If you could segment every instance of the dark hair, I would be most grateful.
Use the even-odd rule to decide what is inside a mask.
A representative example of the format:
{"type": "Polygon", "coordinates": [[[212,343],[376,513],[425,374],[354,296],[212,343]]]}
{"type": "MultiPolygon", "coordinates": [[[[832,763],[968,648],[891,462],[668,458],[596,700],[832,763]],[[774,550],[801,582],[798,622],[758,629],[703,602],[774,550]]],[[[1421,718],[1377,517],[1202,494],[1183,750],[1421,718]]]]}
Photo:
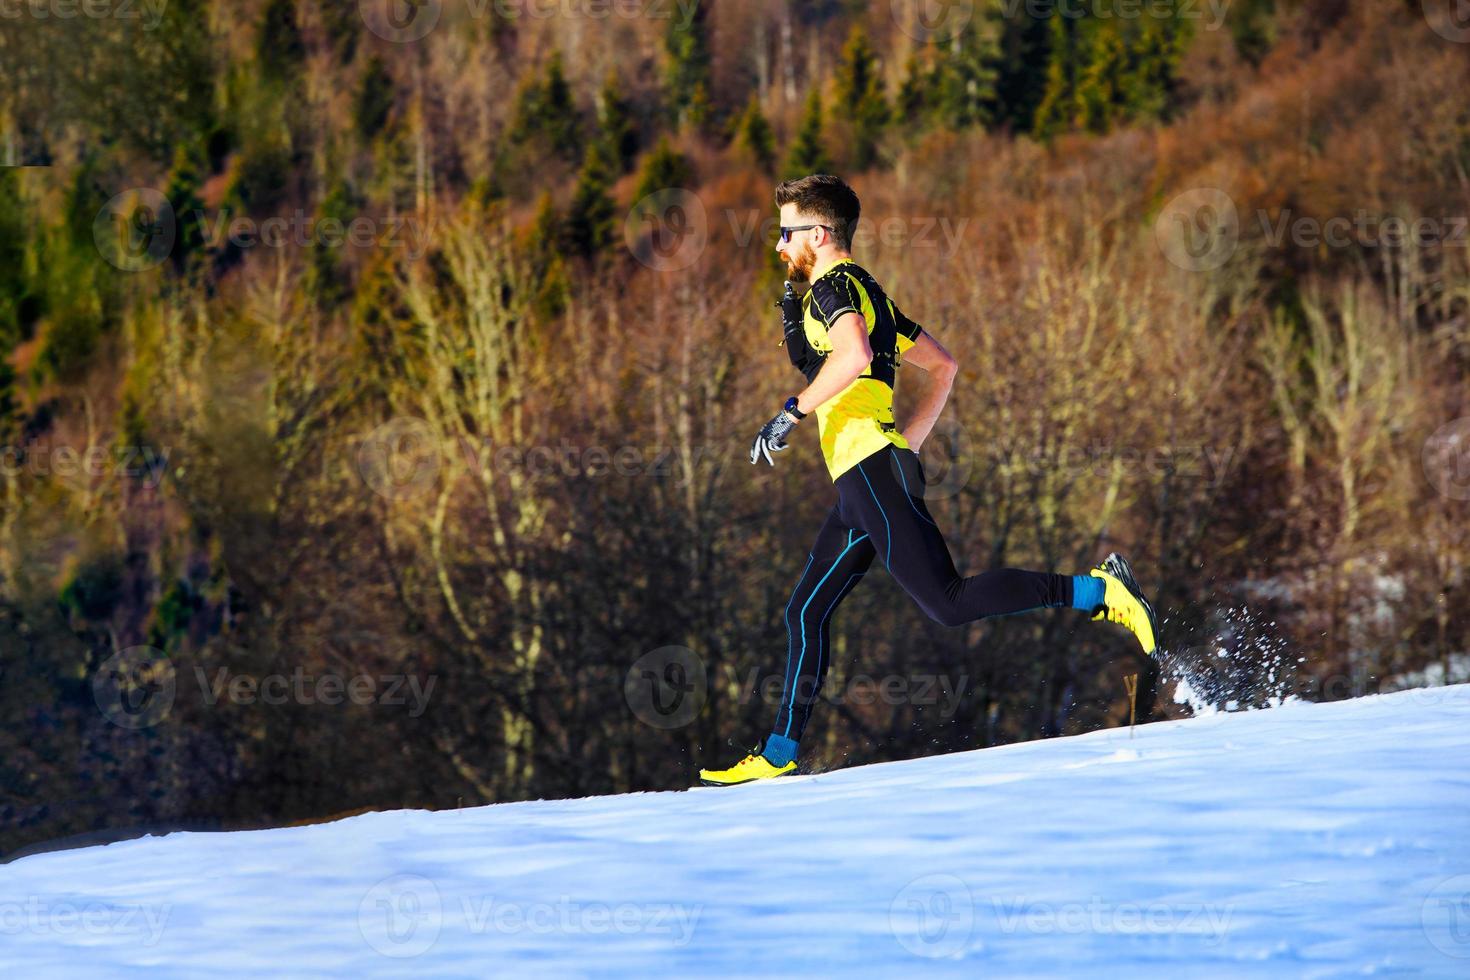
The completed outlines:
{"type": "Polygon", "coordinates": [[[822,221],[831,227],[836,244],[844,250],[850,249],[862,209],[858,196],[841,178],[826,174],[814,174],[798,179],[784,181],[776,187],[775,198],[778,207],[794,202],[800,212],[822,221]]]}

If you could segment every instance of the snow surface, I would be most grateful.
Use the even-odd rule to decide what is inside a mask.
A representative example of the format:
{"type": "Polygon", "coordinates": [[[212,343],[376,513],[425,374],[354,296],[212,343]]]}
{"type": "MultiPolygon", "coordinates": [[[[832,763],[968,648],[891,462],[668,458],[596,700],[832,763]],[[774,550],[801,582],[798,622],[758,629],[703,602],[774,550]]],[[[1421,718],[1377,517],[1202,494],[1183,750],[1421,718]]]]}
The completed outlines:
{"type": "Polygon", "coordinates": [[[0,959],[16,975],[190,977],[213,975],[284,976],[855,975],[1293,977],[1362,974],[1470,978],[1470,685],[1160,723],[965,753],[836,771],[735,788],[509,804],[446,812],[391,811],[310,827],[227,834],[185,833],[28,857],[0,868],[0,959]]]}

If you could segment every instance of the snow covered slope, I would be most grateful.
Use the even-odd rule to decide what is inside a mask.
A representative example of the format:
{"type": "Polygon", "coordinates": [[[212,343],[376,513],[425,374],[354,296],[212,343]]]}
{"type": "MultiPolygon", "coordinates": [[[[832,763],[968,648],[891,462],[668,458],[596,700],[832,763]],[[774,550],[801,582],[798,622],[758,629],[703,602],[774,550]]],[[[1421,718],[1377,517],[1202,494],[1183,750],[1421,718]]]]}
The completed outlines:
{"type": "Polygon", "coordinates": [[[1470,685],[1141,726],[1131,740],[1126,729],[725,789],[513,804],[439,813],[412,811],[367,815],[329,825],[235,834],[182,834],[25,858],[0,869],[0,960],[23,976],[518,976],[848,973],[900,977],[920,971],[959,976],[1470,976],[1470,685]]]}

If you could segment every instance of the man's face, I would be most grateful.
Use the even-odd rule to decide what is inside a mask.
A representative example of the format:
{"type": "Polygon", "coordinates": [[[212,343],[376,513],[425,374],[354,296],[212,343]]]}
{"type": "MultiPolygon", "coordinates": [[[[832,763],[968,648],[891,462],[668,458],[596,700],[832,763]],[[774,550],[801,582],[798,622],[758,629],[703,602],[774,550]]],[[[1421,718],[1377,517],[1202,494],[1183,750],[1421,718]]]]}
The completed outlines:
{"type": "MultiPolygon", "coordinates": [[[[816,255],[811,242],[814,231],[793,232],[791,242],[782,242],[778,231],[776,249],[787,264],[787,278],[794,283],[808,282],[816,261],[816,255]]],[[[780,208],[780,226],[790,227],[815,224],[818,220],[799,214],[796,204],[786,204],[780,208]]]]}

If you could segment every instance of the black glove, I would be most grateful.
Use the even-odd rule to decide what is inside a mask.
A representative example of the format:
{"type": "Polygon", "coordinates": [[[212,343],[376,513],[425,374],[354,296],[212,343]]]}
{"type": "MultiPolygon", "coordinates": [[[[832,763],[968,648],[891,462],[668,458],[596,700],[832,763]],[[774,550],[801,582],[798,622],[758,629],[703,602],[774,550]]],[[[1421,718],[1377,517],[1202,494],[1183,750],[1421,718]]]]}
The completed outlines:
{"type": "Polygon", "coordinates": [[[755,465],[763,454],[769,465],[775,466],[771,453],[787,449],[786,437],[796,424],[798,420],[784,409],[761,428],[751,447],[750,462],[755,465]]]}
{"type": "Polygon", "coordinates": [[[776,305],[781,309],[784,335],[782,343],[785,347],[792,364],[810,381],[814,379],[826,356],[811,347],[806,337],[804,326],[804,313],[801,300],[794,291],[792,284],[788,279],[782,298],[776,305]]]}

